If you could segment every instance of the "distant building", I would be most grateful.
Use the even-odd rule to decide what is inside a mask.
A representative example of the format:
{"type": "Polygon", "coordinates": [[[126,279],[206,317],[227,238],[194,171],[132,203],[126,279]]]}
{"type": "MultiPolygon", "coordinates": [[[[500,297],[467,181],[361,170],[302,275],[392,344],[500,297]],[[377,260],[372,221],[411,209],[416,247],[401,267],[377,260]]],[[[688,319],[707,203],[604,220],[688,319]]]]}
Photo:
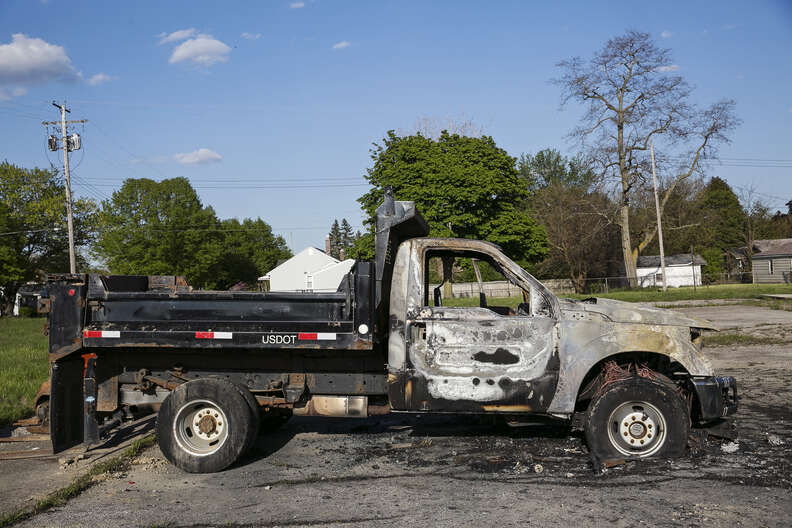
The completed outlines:
{"type": "MultiPolygon", "coordinates": [[[[701,266],[706,265],[706,261],[700,255],[693,255],[692,259],[690,254],[665,255],[666,278],[668,287],[673,287],[701,285],[701,266]]],[[[663,287],[663,279],[660,256],[640,256],[637,260],[637,271],[639,287],[663,287]]]]}
{"type": "Polygon", "coordinates": [[[314,247],[309,246],[289,259],[280,264],[258,279],[264,285],[264,289],[270,291],[308,291],[333,292],[337,290],[343,278],[356,262],[352,258],[341,261],[314,247]]]}
{"type": "Polygon", "coordinates": [[[785,239],[763,240],[754,241],[751,259],[753,279],[753,283],[792,283],[792,238],[785,239]]]}

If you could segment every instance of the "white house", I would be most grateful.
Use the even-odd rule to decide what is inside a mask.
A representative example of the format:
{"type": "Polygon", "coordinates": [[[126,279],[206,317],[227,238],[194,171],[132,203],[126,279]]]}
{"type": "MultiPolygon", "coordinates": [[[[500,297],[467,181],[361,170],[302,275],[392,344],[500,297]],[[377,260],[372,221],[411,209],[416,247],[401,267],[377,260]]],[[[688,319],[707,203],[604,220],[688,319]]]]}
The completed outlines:
{"type": "MultiPolygon", "coordinates": [[[[690,254],[665,255],[665,262],[667,282],[667,287],[673,287],[701,285],[701,266],[706,265],[706,261],[699,255],[694,255],[692,260],[690,254]]],[[[639,287],[663,287],[663,281],[661,265],[659,256],[640,256],[637,260],[637,271],[639,287]]]]}
{"type": "Polygon", "coordinates": [[[355,263],[353,259],[340,261],[317,248],[309,246],[289,259],[279,265],[257,280],[261,282],[269,282],[269,291],[319,291],[332,292],[336,291],[343,278],[355,263]]]}

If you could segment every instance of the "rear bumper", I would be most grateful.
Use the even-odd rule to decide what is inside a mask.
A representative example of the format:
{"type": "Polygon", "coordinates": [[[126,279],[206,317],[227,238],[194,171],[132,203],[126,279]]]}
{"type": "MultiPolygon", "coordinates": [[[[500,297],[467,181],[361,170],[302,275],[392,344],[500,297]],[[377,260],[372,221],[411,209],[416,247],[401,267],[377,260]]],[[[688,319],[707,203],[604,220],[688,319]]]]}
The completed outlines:
{"type": "Polygon", "coordinates": [[[737,386],[735,378],[730,376],[721,377],[719,376],[695,378],[690,379],[696,394],[699,406],[698,410],[701,421],[705,422],[728,416],[736,413],[738,406],[737,386]]]}

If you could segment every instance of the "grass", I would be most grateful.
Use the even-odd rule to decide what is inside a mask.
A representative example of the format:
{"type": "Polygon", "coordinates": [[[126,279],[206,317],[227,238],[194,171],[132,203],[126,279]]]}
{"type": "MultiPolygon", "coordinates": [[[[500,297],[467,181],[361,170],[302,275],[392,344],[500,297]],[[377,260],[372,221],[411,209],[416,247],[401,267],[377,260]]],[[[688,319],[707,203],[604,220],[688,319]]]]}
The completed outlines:
{"type": "Polygon", "coordinates": [[[40,385],[49,377],[47,350],[48,342],[42,331],[46,320],[42,318],[25,318],[4,317],[0,319],[0,426],[32,415],[34,399],[40,385]]]}
{"type": "Polygon", "coordinates": [[[788,344],[788,339],[783,339],[770,337],[754,336],[742,334],[728,333],[718,333],[704,336],[703,341],[703,346],[732,346],[769,345],[788,344]]]}
{"type": "Polygon", "coordinates": [[[758,299],[764,294],[792,294],[792,285],[786,284],[764,284],[760,285],[748,284],[728,284],[724,285],[699,286],[695,288],[691,287],[670,288],[666,291],[648,288],[644,289],[611,291],[607,293],[602,293],[586,295],[575,294],[561,295],[561,297],[569,297],[579,299],[595,296],[630,302],[670,302],[688,300],[735,299],[758,299]]]}
{"type": "Polygon", "coordinates": [[[131,460],[147,447],[154,444],[154,434],[141,438],[137,439],[123,452],[118,456],[92,466],[87,472],[75,478],[71,484],[59,489],[36,502],[33,506],[22,508],[5,516],[0,519],[0,528],[4,528],[30,518],[51,508],[63,505],[70,499],[78,495],[99,481],[98,477],[104,474],[123,471],[127,468],[131,460]]]}

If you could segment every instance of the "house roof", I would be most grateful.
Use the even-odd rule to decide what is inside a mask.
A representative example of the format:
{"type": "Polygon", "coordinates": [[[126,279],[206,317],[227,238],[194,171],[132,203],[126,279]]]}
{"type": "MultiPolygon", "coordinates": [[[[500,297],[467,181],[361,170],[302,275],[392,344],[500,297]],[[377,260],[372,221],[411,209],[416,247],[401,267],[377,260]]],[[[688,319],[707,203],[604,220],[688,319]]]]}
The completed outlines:
{"type": "Polygon", "coordinates": [[[340,261],[318,248],[312,246],[308,246],[301,251],[285,261],[279,262],[277,266],[269,271],[264,275],[258,278],[259,281],[266,280],[271,280],[271,276],[274,272],[288,268],[294,265],[298,265],[303,272],[312,272],[319,269],[333,265],[338,264],[340,261]],[[306,265],[305,263],[306,259],[312,259],[311,269],[303,269],[306,265]]]}
{"type": "Polygon", "coordinates": [[[763,240],[755,240],[754,243],[755,252],[753,256],[754,258],[758,258],[772,256],[783,256],[792,255],[792,238],[787,238],[783,239],[763,240]]]}
{"type": "MultiPolygon", "coordinates": [[[[665,266],[676,266],[691,265],[691,256],[688,252],[683,254],[669,255],[665,255],[665,266]]],[[[653,256],[640,256],[637,260],[637,267],[642,268],[656,268],[661,266],[660,257],[658,254],[653,256]]],[[[696,254],[694,257],[694,264],[699,265],[705,265],[708,263],[701,256],[696,254]]]]}

